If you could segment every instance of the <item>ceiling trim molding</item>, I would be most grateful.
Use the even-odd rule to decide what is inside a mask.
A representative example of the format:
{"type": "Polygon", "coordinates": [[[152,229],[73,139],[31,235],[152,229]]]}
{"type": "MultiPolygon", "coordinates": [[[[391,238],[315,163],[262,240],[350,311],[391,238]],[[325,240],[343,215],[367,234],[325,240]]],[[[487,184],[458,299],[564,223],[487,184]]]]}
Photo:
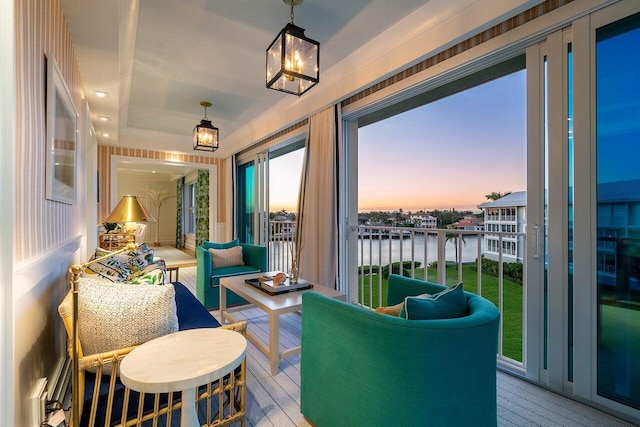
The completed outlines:
{"type": "Polygon", "coordinates": [[[362,91],[370,86],[395,75],[400,71],[463,41],[479,31],[483,31],[538,4],[542,0],[483,0],[455,3],[443,0],[432,0],[354,52],[336,65],[324,71],[320,84],[306,95],[296,99],[290,97],[282,100],[220,142],[219,155],[225,157],[240,151],[252,144],[311,115],[362,91]]]}
{"type": "Polygon", "coordinates": [[[265,145],[282,137],[288,134],[297,130],[302,127],[307,126],[308,122],[308,117],[278,132],[247,147],[236,154],[237,156],[241,156],[255,149],[265,145]]]}
{"type": "Polygon", "coordinates": [[[492,27],[464,40],[463,41],[408,68],[380,82],[375,84],[356,94],[342,101],[341,105],[343,108],[359,100],[421,72],[439,63],[465,52],[470,49],[486,42],[531,21],[560,7],[573,2],[575,0],[547,0],[542,3],[535,6],[517,15],[497,24],[492,27]]]}

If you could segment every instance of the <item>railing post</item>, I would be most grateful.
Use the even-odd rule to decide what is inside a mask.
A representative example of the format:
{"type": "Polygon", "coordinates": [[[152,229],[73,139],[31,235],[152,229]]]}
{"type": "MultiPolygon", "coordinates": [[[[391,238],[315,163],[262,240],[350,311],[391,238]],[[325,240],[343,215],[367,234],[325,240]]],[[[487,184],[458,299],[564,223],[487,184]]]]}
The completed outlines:
{"type": "Polygon", "coordinates": [[[438,230],[437,235],[437,282],[441,284],[446,285],[446,234],[445,230],[438,230]]]}

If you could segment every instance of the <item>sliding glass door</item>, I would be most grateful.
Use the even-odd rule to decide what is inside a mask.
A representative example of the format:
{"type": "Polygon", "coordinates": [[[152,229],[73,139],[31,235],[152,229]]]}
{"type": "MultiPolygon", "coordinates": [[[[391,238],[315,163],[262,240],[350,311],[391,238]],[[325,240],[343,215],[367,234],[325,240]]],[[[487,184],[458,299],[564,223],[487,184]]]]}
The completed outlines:
{"type": "Polygon", "coordinates": [[[255,206],[255,169],[254,162],[251,161],[237,166],[236,175],[236,235],[239,240],[244,243],[254,243],[254,227],[256,211],[255,206]]]}
{"type": "Polygon", "coordinates": [[[640,13],[595,29],[596,145],[597,263],[597,394],[640,410],[640,145],[640,13]]]}
{"type": "Polygon", "coordinates": [[[552,388],[612,409],[640,420],[640,167],[640,16],[640,2],[622,1],[577,19],[567,27],[551,34],[542,42],[527,49],[528,103],[528,223],[529,247],[527,285],[527,376],[552,388]]]}

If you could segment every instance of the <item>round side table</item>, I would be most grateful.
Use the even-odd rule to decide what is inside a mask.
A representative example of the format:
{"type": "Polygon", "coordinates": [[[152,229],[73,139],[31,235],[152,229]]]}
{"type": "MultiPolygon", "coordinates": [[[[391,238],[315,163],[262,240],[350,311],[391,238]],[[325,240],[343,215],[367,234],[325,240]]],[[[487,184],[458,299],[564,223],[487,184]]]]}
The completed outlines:
{"type": "Polygon", "coordinates": [[[246,348],[246,339],[239,333],[219,328],[206,328],[181,331],[146,342],[135,349],[125,357],[120,366],[120,377],[123,384],[135,391],[149,393],[164,393],[182,391],[181,427],[199,427],[195,401],[198,386],[212,382],[233,371],[244,360],[246,348]]]}

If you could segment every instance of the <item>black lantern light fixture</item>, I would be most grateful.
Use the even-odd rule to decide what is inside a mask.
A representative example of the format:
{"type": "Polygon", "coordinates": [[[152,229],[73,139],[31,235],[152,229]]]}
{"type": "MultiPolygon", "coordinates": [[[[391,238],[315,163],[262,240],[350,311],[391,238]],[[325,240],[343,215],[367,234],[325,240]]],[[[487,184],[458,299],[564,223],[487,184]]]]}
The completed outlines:
{"type": "Polygon", "coordinates": [[[204,107],[204,117],[200,122],[193,130],[193,150],[209,151],[213,152],[217,150],[219,145],[219,129],[213,126],[211,121],[207,117],[207,108],[212,106],[211,102],[203,101],[199,104],[204,107]]]}
{"type": "Polygon", "coordinates": [[[319,82],[319,51],[320,43],[304,36],[304,29],[294,25],[294,6],[301,4],[303,0],[282,0],[285,4],[290,5],[291,22],[284,27],[271,44],[266,51],[266,87],[300,96],[319,82]]]}

